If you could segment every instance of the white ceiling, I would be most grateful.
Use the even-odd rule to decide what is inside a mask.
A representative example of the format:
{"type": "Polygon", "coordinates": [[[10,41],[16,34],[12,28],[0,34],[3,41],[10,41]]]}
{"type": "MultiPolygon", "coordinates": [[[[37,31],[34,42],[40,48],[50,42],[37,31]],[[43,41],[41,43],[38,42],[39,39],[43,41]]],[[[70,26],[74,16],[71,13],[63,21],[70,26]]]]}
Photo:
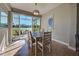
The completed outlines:
{"type": "Polygon", "coordinates": [[[42,14],[43,14],[51,10],[52,9],[53,9],[61,4],[62,3],[37,3],[37,4],[36,8],[34,3],[11,3],[11,7],[17,8],[23,10],[33,12],[34,9],[38,9],[41,15],[42,14]]]}

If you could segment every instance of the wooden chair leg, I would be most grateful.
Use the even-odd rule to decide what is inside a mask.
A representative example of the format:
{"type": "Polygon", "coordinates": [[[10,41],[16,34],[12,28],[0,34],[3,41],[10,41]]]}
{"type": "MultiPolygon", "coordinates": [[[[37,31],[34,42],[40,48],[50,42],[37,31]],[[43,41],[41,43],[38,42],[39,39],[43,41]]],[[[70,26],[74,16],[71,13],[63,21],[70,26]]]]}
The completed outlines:
{"type": "Polygon", "coordinates": [[[52,55],[52,43],[51,41],[50,48],[50,52],[52,55]]]}
{"type": "Polygon", "coordinates": [[[35,52],[35,57],[37,54],[37,46],[35,44],[35,50],[34,48],[35,52]]]}
{"type": "Polygon", "coordinates": [[[43,49],[42,48],[42,57],[44,53],[43,49]]]}

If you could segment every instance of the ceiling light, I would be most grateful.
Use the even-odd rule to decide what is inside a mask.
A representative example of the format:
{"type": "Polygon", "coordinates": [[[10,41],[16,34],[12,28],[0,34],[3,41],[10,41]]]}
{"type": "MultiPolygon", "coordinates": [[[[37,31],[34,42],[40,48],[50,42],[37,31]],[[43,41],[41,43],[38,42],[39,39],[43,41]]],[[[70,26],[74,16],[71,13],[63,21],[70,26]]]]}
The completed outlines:
{"type": "MultiPolygon", "coordinates": [[[[39,10],[35,9],[33,12],[34,15],[39,15],[39,10]]],[[[35,3],[35,8],[37,5],[37,3],[35,3]]]]}

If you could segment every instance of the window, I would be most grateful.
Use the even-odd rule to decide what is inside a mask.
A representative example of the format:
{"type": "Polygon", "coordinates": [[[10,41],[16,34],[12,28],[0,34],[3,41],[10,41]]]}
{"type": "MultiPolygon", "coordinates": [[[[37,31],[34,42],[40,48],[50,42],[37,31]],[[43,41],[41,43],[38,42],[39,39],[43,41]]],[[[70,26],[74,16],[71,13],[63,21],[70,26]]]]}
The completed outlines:
{"type": "Polygon", "coordinates": [[[40,17],[37,17],[29,16],[21,14],[13,13],[13,29],[12,34],[13,32],[13,37],[19,36],[19,35],[23,34],[26,30],[35,32],[39,32],[40,30],[40,17]]]}
{"type": "Polygon", "coordinates": [[[7,13],[1,11],[0,14],[0,27],[2,27],[7,28],[8,26],[7,15],[8,17],[7,13]]]}
{"type": "Polygon", "coordinates": [[[40,18],[38,17],[33,17],[33,22],[32,20],[33,24],[32,23],[33,26],[33,32],[39,32],[40,30],[40,18]]]}
{"type": "Polygon", "coordinates": [[[25,31],[27,30],[32,31],[32,17],[30,16],[20,15],[20,34],[21,34],[25,31]]]}
{"type": "Polygon", "coordinates": [[[13,13],[13,30],[12,34],[13,32],[13,37],[19,36],[19,35],[23,34],[23,32],[27,30],[32,31],[32,16],[29,16],[18,14],[13,13]]]}
{"type": "Polygon", "coordinates": [[[20,31],[19,24],[19,20],[20,18],[18,14],[13,14],[13,30],[12,28],[13,32],[12,30],[13,36],[14,37],[19,35],[19,29],[20,31]]]}

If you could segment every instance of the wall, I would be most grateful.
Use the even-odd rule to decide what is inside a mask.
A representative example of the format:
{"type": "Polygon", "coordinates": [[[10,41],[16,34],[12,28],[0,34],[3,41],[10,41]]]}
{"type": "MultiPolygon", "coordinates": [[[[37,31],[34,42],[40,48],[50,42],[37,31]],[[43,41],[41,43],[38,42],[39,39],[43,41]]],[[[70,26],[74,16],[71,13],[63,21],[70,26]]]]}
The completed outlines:
{"type": "Polygon", "coordinates": [[[68,46],[73,48],[74,50],[75,46],[75,43],[76,45],[75,40],[76,26],[76,4],[62,4],[60,5],[54,9],[44,14],[43,14],[41,22],[41,27],[42,29],[46,29],[49,27],[47,25],[48,17],[51,16],[53,17],[55,25],[55,27],[53,31],[53,39],[56,40],[63,42],[68,45],[68,46]]]}

